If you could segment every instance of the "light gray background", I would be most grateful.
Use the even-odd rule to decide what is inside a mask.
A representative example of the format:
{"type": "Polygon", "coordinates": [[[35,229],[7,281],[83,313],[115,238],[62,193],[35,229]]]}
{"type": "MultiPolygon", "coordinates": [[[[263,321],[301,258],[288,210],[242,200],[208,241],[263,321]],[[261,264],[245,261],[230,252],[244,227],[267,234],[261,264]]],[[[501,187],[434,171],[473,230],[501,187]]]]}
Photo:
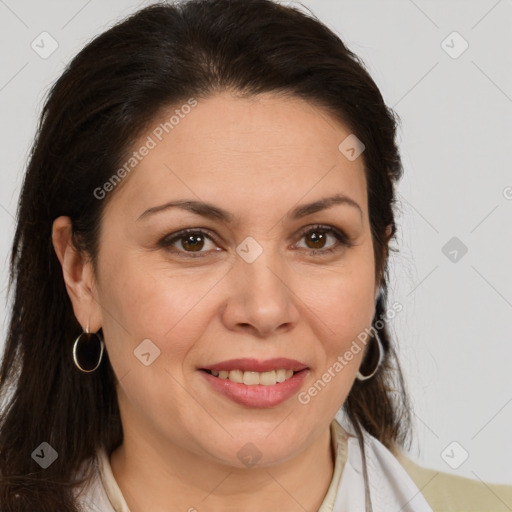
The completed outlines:
{"type": "MultiPolygon", "coordinates": [[[[391,301],[399,301],[405,308],[395,319],[394,328],[405,375],[415,408],[416,440],[410,456],[426,466],[488,482],[512,483],[512,371],[511,315],[512,311],[512,174],[511,170],[512,100],[512,0],[396,0],[306,0],[302,3],[338,34],[354,52],[363,58],[386,101],[401,116],[400,143],[406,174],[400,185],[399,253],[392,256],[391,301]],[[443,254],[442,247],[455,236],[469,249],[464,256],[459,249],[456,258],[451,245],[443,254]],[[470,45],[467,50],[455,58],[465,44],[455,31],[470,45]]],[[[9,253],[18,193],[45,92],[62,71],[64,66],[88,40],[146,2],[82,0],[52,1],[0,0],[1,65],[0,70],[0,237],[1,347],[5,338],[8,307],[5,303],[9,253]],[[32,40],[42,46],[40,35],[45,30],[59,43],[56,51],[44,60],[31,47],[32,40]]]]}

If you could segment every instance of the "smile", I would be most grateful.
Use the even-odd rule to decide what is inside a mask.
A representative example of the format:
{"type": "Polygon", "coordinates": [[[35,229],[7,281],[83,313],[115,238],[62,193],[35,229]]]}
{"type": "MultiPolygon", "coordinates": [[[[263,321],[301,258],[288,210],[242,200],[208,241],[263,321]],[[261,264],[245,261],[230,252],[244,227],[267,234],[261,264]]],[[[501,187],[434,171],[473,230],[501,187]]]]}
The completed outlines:
{"type": "Polygon", "coordinates": [[[282,369],[260,372],[233,370],[228,371],[199,369],[199,372],[207,382],[208,388],[216,394],[245,407],[256,408],[270,408],[275,407],[285,402],[298,393],[303,386],[304,380],[310,372],[309,367],[298,371],[294,371],[290,369],[282,369]],[[276,380],[283,377],[284,370],[284,381],[276,380]],[[213,374],[218,372],[218,376],[213,374]]]}

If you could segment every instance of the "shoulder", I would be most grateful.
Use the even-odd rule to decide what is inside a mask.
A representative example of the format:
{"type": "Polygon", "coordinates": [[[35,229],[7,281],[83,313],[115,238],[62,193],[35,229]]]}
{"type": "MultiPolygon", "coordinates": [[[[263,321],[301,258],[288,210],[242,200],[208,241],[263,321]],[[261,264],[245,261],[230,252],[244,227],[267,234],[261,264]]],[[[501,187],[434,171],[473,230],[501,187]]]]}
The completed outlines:
{"type": "Polygon", "coordinates": [[[506,485],[492,484],[435,470],[421,466],[412,460],[404,453],[397,450],[394,455],[420,490],[432,508],[436,512],[510,512],[512,508],[512,486],[506,485]]]}

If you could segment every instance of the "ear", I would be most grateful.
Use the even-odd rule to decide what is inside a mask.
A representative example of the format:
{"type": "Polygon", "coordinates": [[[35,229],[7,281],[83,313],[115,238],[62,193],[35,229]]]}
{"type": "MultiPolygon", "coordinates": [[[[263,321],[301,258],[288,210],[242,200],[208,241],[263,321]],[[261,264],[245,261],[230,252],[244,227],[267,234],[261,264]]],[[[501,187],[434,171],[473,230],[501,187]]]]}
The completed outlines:
{"type": "Polygon", "coordinates": [[[69,217],[61,216],[54,220],[52,231],[52,240],[53,246],[62,268],[63,276],[67,292],[72,304],[75,316],[84,330],[88,327],[90,332],[97,332],[101,327],[101,309],[93,294],[95,285],[93,269],[90,260],[75,247],[72,237],[72,223],[69,217]]]}
{"type": "MultiPolygon", "coordinates": [[[[383,261],[385,262],[387,259],[389,251],[389,243],[392,231],[392,226],[389,224],[386,228],[385,232],[384,253],[383,261]]],[[[375,300],[377,300],[379,296],[380,292],[381,281],[383,277],[384,276],[380,275],[379,280],[376,284],[375,296],[375,300]]]]}

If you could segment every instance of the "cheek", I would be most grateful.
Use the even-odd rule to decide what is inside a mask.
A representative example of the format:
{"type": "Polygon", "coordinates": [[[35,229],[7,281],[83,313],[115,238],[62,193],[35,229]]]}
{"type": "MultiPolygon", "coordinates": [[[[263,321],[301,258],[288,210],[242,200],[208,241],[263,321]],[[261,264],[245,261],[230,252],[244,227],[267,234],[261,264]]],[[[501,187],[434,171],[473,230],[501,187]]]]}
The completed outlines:
{"type": "Polygon", "coordinates": [[[205,314],[203,298],[212,293],[215,286],[222,277],[222,272],[199,272],[193,269],[187,270],[165,267],[161,264],[149,265],[135,258],[117,259],[117,265],[106,278],[102,286],[101,299],[106,306],[104,310],[104,333],[109,342],[109,352],[118,365],[129,366],[139,362],[134,357],[134,353],[145,340],[150,340],[159,358],[159,366],[177,366],[183,359],[194,343],[205,329],[209,317],[205,314]],[[168,348],[172,345],[172,351],[168,348]]]}
{"type": "MultiPolygon", "coordinates": [[[[217,276],[212,273],[185,272],[173,269],[145,265],[141,263],[118,260],[115,270],[104,283],[102,297],[109,311],[104,316],[104,332],[110,361],[123,391],[122,397],[126,397],[134,409],[144,418],[154,417],[154,412],[158,411],[159,421],[177,435],[177,426],[185,421],[184,416],[193,409],[195,402],[182,390],[185,384],[183,368],[189,354],[211,320],[205,312],[206,298],[223,274],[217,276]],[[129,279],[122,277],[129,275],[129,279]]],[[[200,409],[194,413],[202,414],[200,409]]]]}
{"type": "Polygon", "coordinates": [[[315,410],[314,415],[327,413],[333,417],[344,402],[353,384],[364,353],[365,346],[364,342],[367,338],[366,332],[370,327],[375,311],[373,266],[362,264],[359,268],[353,267],[334,278],[332,276],[309,281],[308,311],[312,313],[307,321],[315,328],[314,337],[317,341],[316,351],[317,355],[315,371],[304,390],[298,396],[298,402],[308,409],[315,410]]]}
{"type": "Polygon", "coordinates": [[[302,282],[301,297],[307,297],[308,323],[314,327],[313,337],[317,340],[317,366],[305,393],[299,397],[300,403],[307,404],[311,407],[330,411],[334,415],[345,399],[353,384],[364,353],[367,333],[375,313],[375,285],[373,256],[370,246],[363,251],[354,252],[351,258],[347,258],[335,272],[318,272],[302,282]]]}
{"type": "Polygon", "coordinates": [[[314,324],[321,328],[322,335],[319,333],[319,339],[327,340],[330,349],[341,349],[362,331],[370,326],[375,310],[375,284],[373,258],[371,246],[363,251],[355,252],[341,264],[337,267],[318,269],[297,281],[297,294],[314,314],[316,318],[314,324]]]}

